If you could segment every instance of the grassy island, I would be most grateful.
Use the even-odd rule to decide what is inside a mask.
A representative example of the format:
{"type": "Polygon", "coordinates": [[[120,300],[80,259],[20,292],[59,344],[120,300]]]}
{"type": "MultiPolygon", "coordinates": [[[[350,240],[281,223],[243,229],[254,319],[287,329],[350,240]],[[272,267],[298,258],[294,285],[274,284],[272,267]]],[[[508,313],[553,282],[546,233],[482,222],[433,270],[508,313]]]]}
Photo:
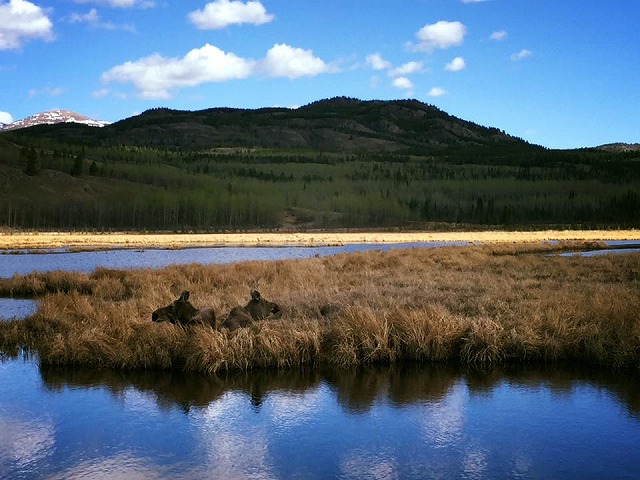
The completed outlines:
{"type": "Polygon", "coordinates": [[[408,361],[454,363],[477,367],[526,362],[573,362],[640,371],[640,253],[588,257],[560,256],[555,253],[586,246],[582,244],[501,243],[476,246],[375,251],[309,259],[205,266],[198,264],[169,267],[157,270],[113,270],[102,268],[88,274],[57,272],[27,274],[0,281],[0,295],[39,299],[38,312],[25,320],[0,322],[0,349],[8,356],[23,348],[36,352],[42,364],[141,369],[174,369],[212,373],[236,369],[313,367],[328,364],[349,367],[357,365],[408,361]],[[258,289],[266,299],[279,303],[284,313],[280,320],[264,320],[233,332],[199,324],[187,328],[151,321],[152,311],[175,300],[182,290],[189,290],[195,307],[212,307],[219,316],[248,301],[250,289],[258,289]],[[320,309],[331,305],[331,314],[322,316],[320,309]]]}

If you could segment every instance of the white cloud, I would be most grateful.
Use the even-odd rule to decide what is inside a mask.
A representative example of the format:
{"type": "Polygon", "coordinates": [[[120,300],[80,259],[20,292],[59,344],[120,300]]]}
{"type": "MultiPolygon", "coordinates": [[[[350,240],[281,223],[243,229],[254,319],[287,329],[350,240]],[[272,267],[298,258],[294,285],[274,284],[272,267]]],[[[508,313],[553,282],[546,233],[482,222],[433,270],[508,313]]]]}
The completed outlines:
{"type": "Polygon", "coordinates": [[[507,31],[502,30],[500,31],[496,31],[491,34],[489,38],[490,40],[497,41],[501,41],[505,39],[508,35],[507,31]]]}
{"type": "Polygon", "coordinates": [[[403,76],[418,72],[422,69],[422,62],[411,61],[389,71],[388,74],[393,77],[403,76]]]}
{"type": "Polygon", "coordinates": [[[489,0],[460,0],[465,4],[476,3],[480,3],[488,1],[489,0]]]}
{"type": "Polygon", "coordinates": [[[105,5],[116,8],[131,8],[135,7],[144,8],[151,8],[155,6],[155,1],[151,0],[72,0],[76,3],[82,4],[93,3],[91,4],[105,5]]]}
{"type": "Polygon", "coordinates": [[[40,89],[30,89],[28,93],[29,97],[32,98],[38,96],[47,96],[56,97],[61,95],[64,93],[64,89],[60,87],[47,87],[40,89]]]}
{"type": "Polygon", "coordinates": [[[53,25],[51,21],[47,16],[42,8],[26,0],[10,0],[9,3],[4,3],[0,4],[0,50],[19,49],[26,40],[38,38],[48,41],[53,40],[53,25]]]}
{"type": "MultiPolygon", "coordinates": [[[[313,51],[295,48],[285,44],[275,44],[267,53],[265,59],[259,62],[237,56],[206,43],[203,47],[189,51],[183,58],[166,58],[157,53],[141,59],[116,66],[101,75],[102,83],[130,83],[137,89],[140,97],[151,99],[171,98],[171,89],[197,86],[201,84],[243,79],[255,74],[262,73],[272,77],[286,77],[292,79],[337,71],[337,69],[313,55],[313,51]]],[[[101,95],[107,90],[99,90],[93,94],[101,95]]]]}
{"type": "Polygon", "coordinates": [[[533,55],[533,52],[529,50],[525,49],[513,54],[511,56],[511,60],[515,62],[515,61],[519,61],[524,59],[533,55]]]}
{"type": "Polygon", "coordinates": [[[375,53],[367,56],[366,59],[367,64],[371,66],[375,70],[384,70],[391,67],[391,63],[383,59],[379,53],[375,53]]]}
{"type": "Polygon", "coordinates": [[[204,9],[191,12],[188,16],[191,22],[199,29],[220,29],[233,24],[238,24],[249,23],[255,25],[259,25],[271,22],[275,16],[268,13],[263,5],[258,1],[249,1],[245,3],[241,1],[220,0],[216,0],[205,5],[204,9]]]}
{"type": "Polygon", "coordinates": [[[135,32],[135,27],[132,25],[116,25],[110,22],[106,22],[101,19],[96,9],[92,8],[87,14],[72,13],[65,19],[72,24],[86,24],[92,28],[99,28],[109,30],[123,30],[133,32],[135,32]]]}
{"type": "Polygon", "coordinates": [[[459,22],[439,21],[433,24],[425,25],[415,34],[420,43],[413,45],[414,50],[430,52],[437,49],[445,49],[453,46],[457,46],[463,43],[466,32],[466,26],[459,22]]]}
{"type": "Polygon", "coordinates": [[[462,70],[466,68],[466,64],[465,60],[461,57],[456,57],[449,63],[445,66],[445,70],[452,72],[457,72],[462,70]]]}
{"type": "Polygon", "coordinates": [[[68,20],[71,23],[79,23],[96,24],[99,22],[99,18],[96,8],[92,8],[87,14],[72,13],[69,15],[68,20]]]}
{"type": "Polygon", "coordinates": [[[106,88],[102,88],[97,90],[93,92],[92,97],[97,99],[106,97],[107,96],[111,93],[111,90],[106,88]]]}
{"type": "Polygon", "coordinates": [[[396,88],[409,90],[413,89],[414,85],[413,84],[408,78],[404,77],[398,77],[393,80],[392,85],[396,88]]]}
{"type": "Polygon", "coordinates": [[[314,55],[312,51],[292,47],[286,44],[275,44],[267,53],[266,58],[261,62],[260,67],[267,75],[274,77],[285,77],[292,79],[307,76],[315,76],[319,74],[335,71],[336,69],[328,65],[322,60],[314,55]]]}
{"type": "Polygon", "coordinates": [[[11,123],[14,121],[12,115],[9,113],[0,111],[0,123],[7,124],[11,123]]]}
{"type": "Polygon", "coordinates": [[[245,78],[251,74],[254,67],[255,62],[237,56],[232,53],[227,53],[212,45],[206,44],[202,48],[191,50],[182,58],[166,58],[156,54],[131,62],[114,67],[102,75],[102,81],[106,83],[115,82],[133,84],[139,91],[142,98],[167,98],[171,96],[169,91],[174,88],[195,86],[203,83],[218,82],[245,78]]]}
{"type": "Polygon", "coordinates": [[[438,87],[432,87],[428,93],[429,96],[434,97],[439,97],[447,94],[447,92],[445,89],[438,87]]]}

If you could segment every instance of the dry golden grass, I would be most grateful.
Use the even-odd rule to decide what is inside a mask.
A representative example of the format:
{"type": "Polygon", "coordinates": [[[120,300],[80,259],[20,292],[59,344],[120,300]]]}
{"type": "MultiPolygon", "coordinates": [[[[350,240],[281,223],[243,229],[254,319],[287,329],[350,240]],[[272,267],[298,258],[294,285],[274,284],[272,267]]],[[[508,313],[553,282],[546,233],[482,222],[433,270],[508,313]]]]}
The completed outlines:
{"type": "Polygon", "coordinates": [[[33,274],[0,281],[0,290],[30,292],[40,297],[38,313],[26,320],[0,323],[0,348],[8,353],[21,346],[36,350],[43,364],[73,364],[131,369],[170,368],[213,373],[223,370],[331,365],[347,366],[408,361],[455,362],[478,367],[510,362],[576,362],[640,371],[640,254],[630,253],[587,258],[548,256],[551,251],[576,247],[572,245],[512,244],[364,252],[313,259],[202,266],[173,266],[158,270],[114,271],[102,268],[91,274],[33,274]],[[191,290],[191,302],[197,307],[213,307],[219,316],[249,299],[250,288],[284,307],[283,319],[261,321],[248,328],[232,332],[201,326],[186,328],[150,322],[151,311],[174,300],[182,290],[191,290]],[[333,304],[334,311],[327,319],[320,314],[320,305],[333,304]]]}
{"type": "Polygon", "coordinates": [[[409,232],[288,232],[221,233],[207,234],[201,233],[175,234],[105,233],[105,234],[70,232],[0,233],[0,250],[41,249],[67,248],[72,249],[121,248],[176,248],[218,246],[225,246],[336,245],[355,243],[402,243],[425,242],[454,242],[511,243],[551,241],[640,240],[640,230],[545,230],[541,231],[473,231],[431,232],[427,231],[409,232]]]}

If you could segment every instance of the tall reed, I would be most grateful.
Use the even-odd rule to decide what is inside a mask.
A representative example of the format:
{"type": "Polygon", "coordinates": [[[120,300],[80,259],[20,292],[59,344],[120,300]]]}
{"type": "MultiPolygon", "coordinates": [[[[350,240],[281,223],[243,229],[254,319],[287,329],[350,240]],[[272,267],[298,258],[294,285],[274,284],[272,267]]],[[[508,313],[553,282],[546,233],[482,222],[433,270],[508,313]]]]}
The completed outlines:
{"type": "Polygon", "coordinates": [[[37,313],[24,321],[0,323],[0,348],[7,353],[21,346],[35,350],[43,364],[71,364],[136,369],[169,368],[210,373],[257,368],[288,368],[329,364],[344,366],[411,361],[432,362],[454,362],[480,367],[509,362],[577,362],[640,371],[640,254],[632,253],[585,258],[547,255],[556,247],[531,244],[376,251],[313,259],[204,266],[200,265],[173,266],[157,270],[112,271],[104,268],[90,274],[66,274],[64,288],[56,287],[46,274],[33,274],[8,281],[18,290],[24,285],[52,284],[52,291],[41,296],[37,313]],[[234,332],[199,325],[186,328],[150,322],[151,311],[174,300],[182,290],[189,290],[195,307],[212,307],[220,317],[234,306],[248,302],[250,289],[258,289],[263,297],[281,304],[285,314],[278,320],[265,320],[234,332]],[[321,306],[330,305],[327,316],[321,315],[321,306]]]}

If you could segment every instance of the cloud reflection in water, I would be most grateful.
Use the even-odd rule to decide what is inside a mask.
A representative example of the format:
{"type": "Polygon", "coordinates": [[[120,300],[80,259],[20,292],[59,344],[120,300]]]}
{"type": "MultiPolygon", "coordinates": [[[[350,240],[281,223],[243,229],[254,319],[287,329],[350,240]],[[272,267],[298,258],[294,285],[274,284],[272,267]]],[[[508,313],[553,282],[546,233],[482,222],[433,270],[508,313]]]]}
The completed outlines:
{"type": "Polygon", "coordinates": [[[29,470],[40,461],[50,456],[55,444],[55,429],[52,423],[36,419],[32,420],[19,420],[0,417],[0,467],[7,462],[14,464],[18,470],[29,470]]]}

